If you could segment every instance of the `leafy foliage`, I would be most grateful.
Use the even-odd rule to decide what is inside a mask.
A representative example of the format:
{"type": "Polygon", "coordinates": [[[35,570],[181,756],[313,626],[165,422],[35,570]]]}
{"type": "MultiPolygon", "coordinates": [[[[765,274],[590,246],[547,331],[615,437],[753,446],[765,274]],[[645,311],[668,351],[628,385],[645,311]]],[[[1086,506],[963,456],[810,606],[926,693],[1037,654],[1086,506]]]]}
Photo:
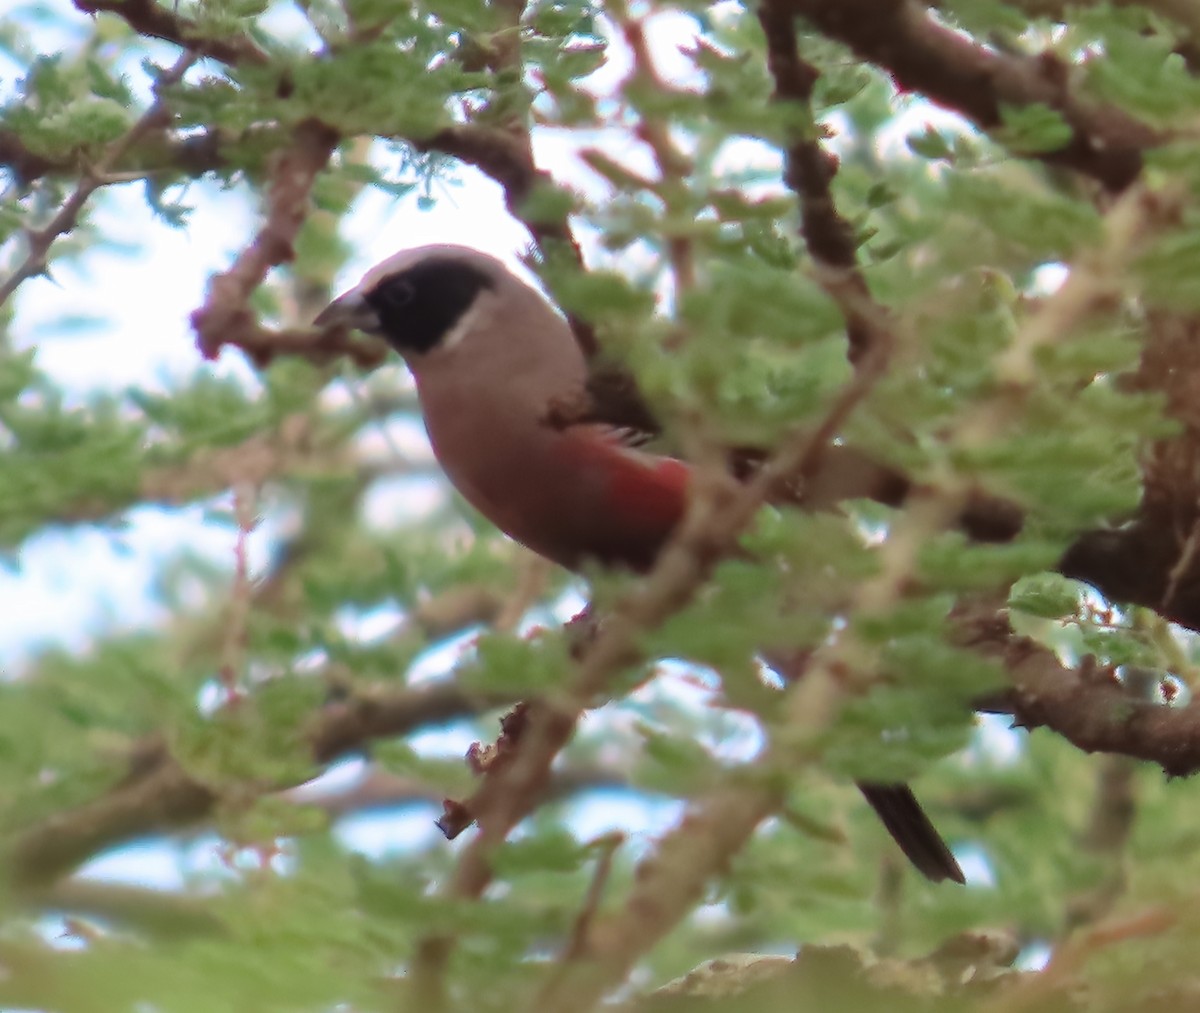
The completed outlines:
{"type": "MultiPolygon", "coordinates": [[[[446,937],[458,944],[446,963],[449,998],[475,1009],[526,1009],[581,930],[580,912],[613,914],[661,871],[662,827],[733,784],[779,799],[728,863],[715,863],[694,911],[641,951],[634,981],[654,985],[728,950],[788,951],[846,942],[909,958],[934,949],[958,932],[999,926],[1028,954],[1084,946],[1077,964],[1094,1009],[1136,1008],[1148,983],[1191,981],[1191,917],[1177,931],[1092,943],[1115,958],[1088,963],[1086,945],[1068,941],[1074,929],[1147,906],[1184,913],[1191,898],[1188,784],[1165,783],[1154,770],[1096,762],[1050,731],[1023,734],[972,714],[1008,684],[1005,660],[964,641],[959,620],[978,601],[1005,604],[1014,628],[1070,663],[1169,671],[1190,688],[1195,642],[1052,571],[1080,532],[1116,528],[1172,482],[1186,502],[1193,461],[1197,144],[1185,128],[1147,155],[1146,187],[1169,212],[1113,243],[1119,193],[1098,198],[1062,152],[1082,150],[1077,112],[1109,105],[1160,130],[1200,114],[1193,25],[1164,3],[1066,5],[957,0],[940,17],[995,50],[1061,70],[1061,89],[1077,99],[997,102],[991,123],[942,114],[817,21],[797,23],[801,56],[819,73],[808,103],[776,101],[768,44],[754,6],[537,0],[516,13],[510,3],[270,0],[69,4],[0,26],[6,57],[20,69],[0,111],[0,234],[7,278],[47,221],[103,165],[103,188],[136,187],[159,225],[188,232],[222,194],[276,212],[291,145],[314,122],[338,137],[336,151],[301,201],[304,219],[243,315],[302,328],[331,294],[352,253],[337,229],[368,199],[425,209],[460,173],[455,155],[494,176],[541,246],[533,261],[558,304],[600,334],[606,355],[634,372],[673,450],[794,447],[796,440],[835,419],[824,448],[852,447],[905,476],[909,498],[852,499],[820,513],[765,507],[714,570],[661,621],[642,624],[544,784],[544,804],[498,850],[481,901],[458,888],[469,847],[432,832],[435,803],[478,788],[461,749],[496,739],[496,714],[535,695],[561,706],[591,636],[605,636],[604,607],[642,600],[631,574],[595,574],[598,630],[563,629],[583,586],[547,571],[439,485],[434,462],[418,442],[415,398],[400,370],[345,374],[316,355],[255,356],[246,372],[200,363],[162,384],[119,390],[74,388],[43,361],[47,346],[72,339],[23,331],[27,303],[6,304],[0,341],[0,549],[17,576],[34,542],[87,526],[117,541],[144,516],[204,509],[229,550],[215,562],[190,544],[154,559],[158,620],[146,630],[112,621],[80,650],[51,649],[6,666],[0,687],[0,822],[12,868],[0,896],[0,1005],[62,1010],[375,1010],[412,1002],[413,954],[446,937]],[[891,847],[850,784],[915,779],[972,884],[960,891],[900,873],[891,847]],[[72,894],[86,861],[149,839],[186,869],[165,892],[72,894]],[[813,207],[786,161],[808,142],[830,158],[827,194],[846,227],[857,267],[814,256],[813,207]],[[577,175],[515,186],[503,139],[575,137],[577,175]],[[845,394],[864,374],[847,358],[847,319],[890,329],[887,364],[843,413],[845,394]],[[175,119],[137,128],[176,46],[156,24],[182,25],[205,59],[157,96],[175,119]],[[1021,514],[1021,532],[980,540],[955,512],[981,490],[1021,514]],[[296,791],[340,759],[364,771],[349,788],[296,791]],[[829,695],[798,718],[790,702],[806,691],[794,670],[829,679],[829,695]],[[582,273],[561,242],[568,221],[597,265],[582,273]],[[1178,364],[1153,375],[1155,341],[1177,335],[1178,364]],[[652,74],[636,52],[639,30],[651,32],[650,58],[679,72],[652,74]],[[247,544],[266,545],[267,560],[246,571],[247,544]],[[1091,279],[1086,312],[1065,286],[1091,279]]],[[[63,290],[105,284],[81,270],[125,240],[98,212],[42,251],[63,290]]],[[[106,335],[116,356],[135,354],[129,335],[106,335]]]]}

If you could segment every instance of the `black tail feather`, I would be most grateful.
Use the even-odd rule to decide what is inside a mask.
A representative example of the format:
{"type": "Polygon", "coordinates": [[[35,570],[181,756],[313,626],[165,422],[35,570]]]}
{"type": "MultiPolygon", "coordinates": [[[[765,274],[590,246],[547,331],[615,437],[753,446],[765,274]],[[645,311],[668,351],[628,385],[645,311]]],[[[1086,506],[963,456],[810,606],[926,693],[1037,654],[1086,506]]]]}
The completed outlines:
{"type": "Polygon", "coordinates": [[[938,882],[948,879],[961,884],[965,883],[965,876],[946,843],[933,825],[908,786],[904,784],[884,784],[860,782],[858,786],[875,811],[889,833],[912,864],[931,881],[938,882]]]}

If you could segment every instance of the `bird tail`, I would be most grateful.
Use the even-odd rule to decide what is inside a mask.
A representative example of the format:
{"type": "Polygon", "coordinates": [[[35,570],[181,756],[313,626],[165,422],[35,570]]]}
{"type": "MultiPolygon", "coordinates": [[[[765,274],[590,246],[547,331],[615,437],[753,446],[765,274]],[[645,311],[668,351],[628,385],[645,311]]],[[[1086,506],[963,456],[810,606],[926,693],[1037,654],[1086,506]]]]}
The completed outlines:
{"type": "Polygon", "coordinates": [[[896,843],[914,866],[931,881],[938,882],[948,879],[961,884],[965,882],[965,876],[949,848],[929,819],[909,787],[903,784],[885,784],[860,782],[858,786],[896,843]]]}

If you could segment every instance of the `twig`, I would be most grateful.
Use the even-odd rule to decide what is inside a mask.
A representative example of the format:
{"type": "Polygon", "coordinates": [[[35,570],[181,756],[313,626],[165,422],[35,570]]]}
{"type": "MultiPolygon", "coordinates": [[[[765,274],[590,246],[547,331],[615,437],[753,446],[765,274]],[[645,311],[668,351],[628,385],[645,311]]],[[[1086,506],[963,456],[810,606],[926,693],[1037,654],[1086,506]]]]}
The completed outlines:
{"type": "Polygon", "coordinates": [[[1177,562],[1171,567],[1159,607],[1159,611],[1168,609],[1176,599],[1182,580],[1191,571],[1200,550],[1200,517],[1193,522],[1192,527],[1181,548],[1177,562]]]}
{"type": "Polygon", "coordinates": [[[234,484],[232,492],[235,522],[237,526],[234,572],[230,589],[218,677],[225,691],[225,704],[232,707],[238,703],[244,690],[239,686],[243,676],[248,636],[248,625],[253,597],[253,586],[249,569],[248,546],[249,536],[258,522],[257,510],[258,488],[254,482],[241,481],[234,484]]]}
{"type": "Polygon", "coordinates": [[[799,55],[793,14],[782,9],[778,0],[772,0],[759,7],[759,19],[766,37],[768,68],[775,82],[773,101],[792,104],[805,113],[806,119],[803,129],[794,129],[785,150],[785,181],[799,199],[801,214],[800,232],[817,267],[817,278],[842,310],[846,320],[849,362],[857,363],[874,340],[881,312],[872,302],[866,281],[858,267],[854,227],[839,213],[830,187],[838,168],[837,158],[824,150],[817,139],[818,128],[811,110],[812,93],[820,72],[799,55]]]}
{"type": "Polygon", "coordinates": [[[311,118],[296,126],[291,145],[275,157],[267,198],[268,209],[266,221],[251,244],[242,251],[229,269],[211,279],[205,303],[190,316],[200,353],[207,359],[215,359],[226,343],[266,353],[274,352],[278,339],[266,339],[249,304],[251,297],[272,267],[294,258],[293,244],[308,212],[308,198],[317,176],[326,167],[339,139],[335,131],[311,118]]]}
{"type": "Polygon", "coordinates": [[[714,871],[727,868],[732,858],[740,852],[759,824],[782,804],[781,781],[771,782],[736,771],[724,786],[689,808],[680,824],[660,841],[653,854],[639,864],[632,889],[623,906],[609,916],[590,919],[585,931],[551,973],[532,1007],[543,1013],[575,1013],[591,1009],[607,989],[624,978],[635,961],[668,932],[702,897],[705,884],[714,871]]]}
{"type": "MultiPolygon", "coordinates": [[[[687,179],[693,171],[692,159],[672,140],[669,121],[665,117],[648,115],[640,111],[635,133],[653,152],[658,171],[658,180],[653,182],[652,188],[664,203],[667,213],[687,214],[690,209],[680,206],[680,200],[688,196],[687,179]]],[[[670,86],[659,74],[647,41],[642,21],[631,16],[624,0],[611,0],[608,9],[609,15],[616,21],[632,54],[632,68],[621,89],[622,96],[637,88],[659,95],[670,90],[670,86]]],[[[677,301],[696,285],[694,254],[691,238],[680,235],[667,235],[666,239],[677,301]]]]}
{"type": "Polygon", "coordinates": [[[24,281],[45,272],[48,266],[48,256],[55,241],[75,227],[87,202],[95,191],[110,183],[109,172],[141,138],[169,122],[170,115],[164,90],[179,82],[198,58],[198,53],[186,52],[166,71],[159,77],[154,86],[155,100],[142,116],[119,138],[112,142],[94,164],[84,170],[77,186],[44,229],[28,231],[28,251],[22,263],[0,286],[0,307],[4,304],[24,281]]]}
{"type": "MultiPolygon", "coordinates": [[[[382,341],[371,338],[361,338],[341,329],[334,328],[321,330],[287,328],[277,331],[262,326],[247,313],[236,315],[238,328],[220,343],[238,347],[257,368],[266,368],[279,356],[292,356],[303,359],[317,366],[326,366],[346,358],[359,369],[365,372],[378,368],[387,360],[390,350],[382,341]]],[[[207,333],[215,326],[206,320],[204,324],[207,333]]]]}
{"type": "Polygon", "coordinates": [[[612,832],[592,842],[590,846],[598,851],[595,869],[581,908],[574,922],[571,934],[560,958],[560,962],[567,963],[576,958],[583,952],[586,938],[599,909],[611,872],[616,853],[626,840],[622,832],[612,832]]]}

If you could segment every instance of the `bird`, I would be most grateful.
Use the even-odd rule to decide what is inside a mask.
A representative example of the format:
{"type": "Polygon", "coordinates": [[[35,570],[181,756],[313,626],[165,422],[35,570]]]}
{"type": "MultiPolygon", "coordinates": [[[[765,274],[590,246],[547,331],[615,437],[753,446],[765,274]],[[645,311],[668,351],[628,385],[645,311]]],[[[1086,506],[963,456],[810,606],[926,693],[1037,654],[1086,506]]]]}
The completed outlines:
{"type": "MultiPolygon", "coordinates": [[[[437,244],[402,250],[368,270],[359,283],[332,301],[313,321],[316,327],[352,329],[383,338],[405,361],[412,374],[432,451],[450,482],[471,505],[509,537],[548,560],[574,571],[596,564],[639,572],[648,571],[686,513],[692,469],[686,461],[632,445],[625,430],[600,419],[560,427],[547,422],[548,406],[577,397],[588,386],[589,364],[565,317],[541,293],[495,257],[466,246],[437,244]]],[[[858,786],[908,860],[931,881],[966,882],[960,866],[907,784],[860,782],[858,786]]]]}

